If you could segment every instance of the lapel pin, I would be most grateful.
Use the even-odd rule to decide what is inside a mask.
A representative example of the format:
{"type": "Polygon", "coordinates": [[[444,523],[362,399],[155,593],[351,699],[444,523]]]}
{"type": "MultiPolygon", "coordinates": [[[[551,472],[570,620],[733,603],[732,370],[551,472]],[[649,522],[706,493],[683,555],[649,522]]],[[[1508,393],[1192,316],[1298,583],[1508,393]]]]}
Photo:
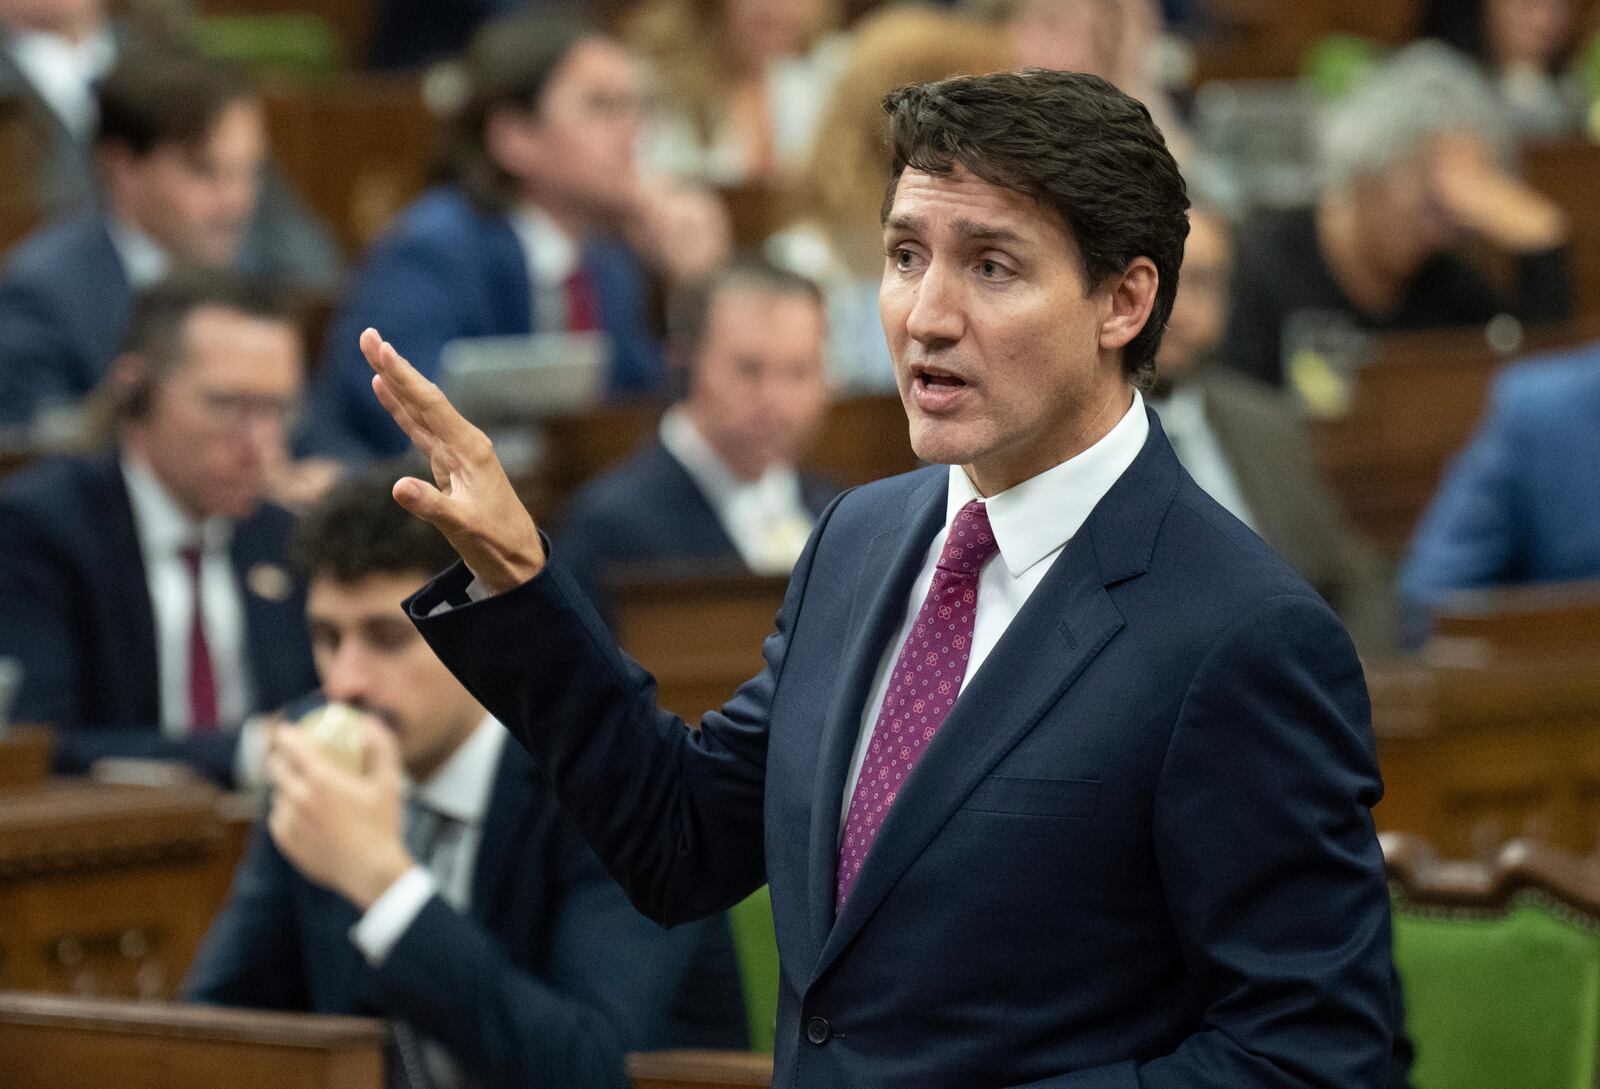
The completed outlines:
{"type": "Polygon", "coordinates": [[[289,597],[292,587],[292,581],[290,575],[282,566],[271,563],[259,563],[249,568],[246,581],[251,592],[267,601],[282,602],[289,597]]]}

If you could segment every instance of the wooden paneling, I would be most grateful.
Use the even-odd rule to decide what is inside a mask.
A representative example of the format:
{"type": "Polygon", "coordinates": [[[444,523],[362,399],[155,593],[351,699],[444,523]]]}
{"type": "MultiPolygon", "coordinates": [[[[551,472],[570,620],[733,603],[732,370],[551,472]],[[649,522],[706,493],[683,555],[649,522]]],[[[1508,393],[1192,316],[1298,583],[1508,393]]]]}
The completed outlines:
{"type": "Polygon", "coordinates": [[[5,1072],[4,1085],[18,1089],[92,1089],[108,1085],[121,1089],[245,1089],[379,1089],[383,1084],[383,1051],[388,1033],[381,1022],[366,1019],[0,993],[0,1070],[5,1072]]]}
{"type": "Polygon", "coordinates": [[[19,990],[162,999],[174,995],[231,880],[241,836],[219,812],[217,792],[206,786],[156,787],[115,786],[79,781],[59,781],[35,788],[0,793],[0,987],[19,990]]]}
{"type": "Polygon", "coordinates": [[[1600,204],[1594,197],[1600,189],[1600,147],[1585,141],[1576,140],[1528,147],[1524,156],[1524,174],[1531,185],[1554,200],[1567,215],[1571,231],[1570,246],[1579,313],[1600,314],[1600,204]]]}
{"type": "Polygon", "coordinates": [[[54,737],[48,728],[28,726],[11,726],[0,738],[0,792],[42,785],[48,776],[54,737]]]}

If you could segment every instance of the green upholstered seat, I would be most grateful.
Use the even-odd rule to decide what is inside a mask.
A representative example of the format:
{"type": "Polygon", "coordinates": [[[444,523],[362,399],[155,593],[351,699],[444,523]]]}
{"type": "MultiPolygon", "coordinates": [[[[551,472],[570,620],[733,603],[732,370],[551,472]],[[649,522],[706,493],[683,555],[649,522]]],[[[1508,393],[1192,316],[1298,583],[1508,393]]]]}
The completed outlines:
{"type": "Polygon", "coordinates": [[[202,17],[197,21],[196,34],[199,47],[208,54],[248,66],[259,73],[313,82],[329,77],[340,70],[343,60],[339,43],[331,27],[325,19],[311,14],[283,13],[259,15],[215,15],[202,17]]]}
{"type": "Polygon", "coordinates": [[[1394,956],[1404,990],[1407,1028],[1417,1049],[1412,1078],[1415,1089],[1594,1089],[1600,1046],[1600,932],[1575,913],[1537,894],[1524,894],[1504,914],[1413,908],[1400,896],[1395,899],[1394,956]]]}
{"type": "Polygon", "coordinates": [[[730,911],[730,919],[741,975],[747,1011],[752,1049],[767,1053],[773,1050],[779,982],[778,956],[769,890],[765,885],[730,911]]]}

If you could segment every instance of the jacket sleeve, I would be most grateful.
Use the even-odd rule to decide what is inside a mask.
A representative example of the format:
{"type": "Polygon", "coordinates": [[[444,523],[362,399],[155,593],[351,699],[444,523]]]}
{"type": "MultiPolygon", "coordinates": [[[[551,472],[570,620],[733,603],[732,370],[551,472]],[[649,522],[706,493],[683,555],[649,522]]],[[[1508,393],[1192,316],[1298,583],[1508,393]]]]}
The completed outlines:
{"type": "Polygon", "coordinates": [[[626,1087],[625,1056],[628,1051],[679,1043],[663,1036],[663,1026],[686,979],[695,975],[708,928],[727,927],[721,919],[709,919],[666,931],[638,914],[574,833],[558,837],[548,932],[535,936],[542,962],[536,975],[511,961],[498,941],[473,920],[453,910],[435,894],[374,973],[381,1007],[441,1044],[474,1080],[488,1089],[519,1089],[528,1085],[626,1087]]]}
{"type": "Polygon", "coordinates": [[[181,992],[186,1000],[208,1004],[250,1008],[299,1011],[309,1009],[309,997],[303,973],[299,933],[291,899],[293,869],[275,847],[263,819],[257,823],[227,899],[199,949],[181,992]]]}
{"type": "Polygon", "coordinates": [[[1362,673],[1353,648],[1326,605],[1308,596],[1286,595],[1267,600],[1237,619],[1191,680],[1159,780],[1153,835],[1172,924],[1205,1006],[1200,1028],[1165,1056],[1076,1072],[1038,1083],[1039,1089],[1381,1089],[1389,1084],[1395,1022],[1388,895],[1382,858],[1369,810],[1382,793],[1362,673]]]}
{"type": "Polygon", "coordinates": [[[459,563],[407,602],[411,617],[440,658],[533,755],[565,810],[640,911],[668,925],[728,909],[764,883],[763,802],[769,711],[783,672],[788,636],[799,619],[815,550],[832,510],[830,506],[796,566],[773,632],[763,646],[766,668],[740,688],[721,709],[704,715],[697,730],[656,707],[655,680],[621,651],[555,553],[544,573],[515,590],[462,606],[471,574],[459,563]]]}
{"type": "Polygon", "coordinates": [[[31,421],[39,405],[52,401],[77,402],[85,393],[77,387],[73,348],[59,334],[68,325],[42,293],[20,282],[0,282],[0,424],[24,424],[31,421]]]}

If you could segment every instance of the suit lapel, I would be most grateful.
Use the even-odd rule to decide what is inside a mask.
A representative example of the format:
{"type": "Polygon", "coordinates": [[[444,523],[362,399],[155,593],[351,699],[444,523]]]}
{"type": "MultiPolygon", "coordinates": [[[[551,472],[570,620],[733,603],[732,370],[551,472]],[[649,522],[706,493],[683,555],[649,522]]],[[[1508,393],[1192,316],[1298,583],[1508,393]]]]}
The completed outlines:
{"type": "Polygon", "coordinates": [[[136,660],[125,664],[124,676],[129,679],[132,706],[122,708],[135,720],[154,724],[160,722],[160,697],[155,618],[139,537],[119,458],[112,455],[91,462],[91,478],[98,493],[93,508],[98,511],[99,592],[106,594],[107,614],[128,626],[127,653],[136,660]]]}
{"type": "Polygon", "coordinates": [[[526,825],[533,815],[537,786],[532,762],[518,743],[508,740],[504,745],[482,830],[473,870],[470,907],[471,915],[481,924],[492,928],[510,876],[517,868],[513,863],[513,853],[524,842],[526,825]]]}
{"type": "MultiPolygon", "coordinates": [[[[1177,489],[1177,460],[1152,413],[1150,435],[1143,450],[1064,550],[967,686],[893,805],[866,859],[850,897],[823,944],[812,979],[820,977],[841,954],[903,874],[973,790],[1054,705],[1125,624],[1105,587],[1147,570],[1160,522],[1177,489]]],[[[827,801],[835,830],[842,801],[843,777],[827,801]]],[[[900,585],[896,608],[903,614],[907,587],[900,585]]],[[[836,858],[827,868],[830,897],[836,858]]],[[[917,554],[922,555],[928,539],[920,538],[917,554]]],[[[813,813],[813,837],[820,816],[813,813]]]]}
{"type": "Polygon", "coordinates": [[[808,908],[814,950],[821,951],[833,922],[840,817],[845,783],[858,736],[864,706],[888,641],[894,637],[904,617],[907,600],[931,540],[943,523],[947,490],[947,475],[929,470],[926,482],[911,492],[900,522],[873,538],[860,565],[850,620],[845,628],[847,645],[841,659],[846,670],[825,718],[811,812],[808,865],[808,908]]]}

